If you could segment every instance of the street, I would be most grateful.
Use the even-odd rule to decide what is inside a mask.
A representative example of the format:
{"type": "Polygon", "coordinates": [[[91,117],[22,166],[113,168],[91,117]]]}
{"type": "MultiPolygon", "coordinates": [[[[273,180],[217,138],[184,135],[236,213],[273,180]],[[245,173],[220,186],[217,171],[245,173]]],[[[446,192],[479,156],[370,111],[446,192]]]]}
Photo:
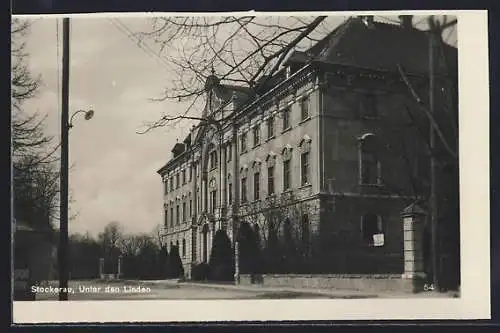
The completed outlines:
{"type": "MultiPolygon", "coordinates": [[[[267,298],[271,299],[302,298],[329,298],[328,296],[317,294],[301,292],[281,291],[251,290],[246,290],[228,289],[198,286],[193,286],[188,284],[143,282],[127,281],[107,281],[92,280],[90,281],[70,281],[68,289],[68,300],[129,300],[152,299],[263,299],[267,298]]],[[[36,296],[36,300],[58,300],[57,283],[52,282],[45,286],[41,286],[36,296]]]]}

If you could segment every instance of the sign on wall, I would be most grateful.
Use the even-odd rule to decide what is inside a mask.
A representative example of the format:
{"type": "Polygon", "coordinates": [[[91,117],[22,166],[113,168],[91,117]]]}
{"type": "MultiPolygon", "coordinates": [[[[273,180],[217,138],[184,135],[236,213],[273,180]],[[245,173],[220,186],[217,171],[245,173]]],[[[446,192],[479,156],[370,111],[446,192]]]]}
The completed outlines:
{"type": "Polygon", "coordinates": [[[384,245],[384,234],[374,234],[373,237],[373,242],[374,246],[379,247],[384,245]]]}

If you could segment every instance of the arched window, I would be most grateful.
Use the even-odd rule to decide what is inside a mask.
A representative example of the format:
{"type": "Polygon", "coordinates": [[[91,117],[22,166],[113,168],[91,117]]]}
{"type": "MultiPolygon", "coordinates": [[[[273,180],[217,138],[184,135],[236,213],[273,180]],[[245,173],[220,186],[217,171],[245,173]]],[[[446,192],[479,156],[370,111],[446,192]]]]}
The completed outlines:
{"type": "Polygon", "coordinates": [[[254,201],[256,201],[260,200],[260,173],[257,168],[256,171],[254,173],[254,181],[253,185],[254,197],[254,201]]]}
{"type": "Polygon", "coordinates": [[[288,144],[283,148],[282,152],[283,168],[283,191],[285,191],[291,188],[291,167],[292,147],[288,144]]]}
{"type": "Polygon", "coordinates": [[[217,152],[215,149],[211,151],[210,154],[209,161],[210,159],[210,170],[218,168],[217,167],[217,161],[218,163],[217,156],[217,152]]]}
{"type": "Polygon", "coordinates": [[[240,168],[240,202],[243,203],[247,202],[247,182],[248,166],[249,165],[245,164],[240,168]]]}
{"type": "Polygon", "coordinates": [[[301,167],[301,186],[307,185],[311,183],[310,174],[310,154],[311,138],[306,134],[299,143],[299,147],[301,160],[300,159],[301,167]]]}
{"type": "Polygon", "coordinates": [[[374,134],[368,133],[359,138],[359,172],[360,184],[365,185],[376,185],[381,184],[381,165],[380,161],[378,157],[378,147],[376,138],[374,134]]]}
{"type": "Polygon", "coordinates": [[[210,194],[210,211],[213,215],[215,212],[215,211],[217,204],[217,188],[215,179],[211,179],[210,184],[209,182],[210,194]]]}

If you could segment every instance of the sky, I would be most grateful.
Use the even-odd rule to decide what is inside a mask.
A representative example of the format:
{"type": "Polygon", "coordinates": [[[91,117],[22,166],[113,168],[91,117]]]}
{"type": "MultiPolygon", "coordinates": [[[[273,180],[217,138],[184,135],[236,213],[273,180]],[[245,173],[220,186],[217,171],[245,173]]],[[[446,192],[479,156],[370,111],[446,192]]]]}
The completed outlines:
{"type": "MultiPolygon", "coordinates": [[[[102,231],[108,222],[119,221],[128,233],[149,232],[163,222],[162,181],[156,172],[171,156],[170,148],[174,142],[188,134],[190,124],[180,124],[176,127],[160,128],[142,135],[136,133],[146,121],[154,121],[164,114],[180,114],[188,105],[172,102],[154,102],[149,99],[161,96],[164,88],[172,77],[165,63],[147,53],[117,27],[116,20],[109,18],[90,18],[80,17],[71,19],[70,52],[70,114],[78,110],[95,110],[94,118],[87,121],[77,115],[70,133],[70,192],[73,201],[70,205],[70,215],[77,214],[70,222],[70,233],[82,233],[89,232],[94,235],[102,231]]],[[[62,19],[51,17],[35,18],[30,33],[26,40],[27,50],[30,54],[29,65],[34,74],[41,74],[43,81],[38,96],[25,104],[25,111],[47,114],[47,133],[59,140],[60,130],[60,110],[61,26],[62,19]]],[[[128,18],[121,18],[120,22],[133,31],[146,31],[152,26],[146,17],[128,18]]]]}
{"type": "MultiPolygon", "coordinates": [[[[169,76],[164,64],[147,54],[106,18],[76,18],[71,20],[70,59],[70,114],[77,110],[93,109],[95,113],[91,120],[85,121],[81,114],[74,118],[74,127],[70,130],[69,144],[71,169],[69,184],[72,197],[71,214],[78,213],[70,223],[70,233],[90,231],[94,235],[103,230],[106,224],[112,221],[119,221],[128,233],[150,232],[163,219],[162,186],[161,178],[156,172],[170,157],[170,148],[175,139],[186,134],[186,127],[158,129],[143,135],[136,134],[145,121],[155,120],[162,114],[184,105],[168,102],[150,102],[151,98],[160,97],[169,76]]],[[[47,115],[47,132],[59,140],[60,130],[60,76],[62,47],[56,40],[61,40],[61,19],[45,18],[35,20],[26,41],[30,59],[29,63],[32,71],[42,76],[43,83],[37,97],[24,105],[29,112],[37,111],[47,115]]],[[[148,23],[145,18],[121,20],[132,29],[146,28],[148,23]]]]}

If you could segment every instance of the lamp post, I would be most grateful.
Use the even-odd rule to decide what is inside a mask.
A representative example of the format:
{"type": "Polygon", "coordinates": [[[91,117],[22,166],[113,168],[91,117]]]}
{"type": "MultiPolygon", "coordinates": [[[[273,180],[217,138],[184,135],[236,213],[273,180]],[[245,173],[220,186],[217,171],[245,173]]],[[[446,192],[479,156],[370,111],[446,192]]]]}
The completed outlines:
{"type": "MultiPolygon", "coordinates": [[[[72,115],[68,122],[67,112],[62,112],[61,135],[61,159],[60,182],[60,236],[58,256],[59,256],[59,285],[60,289],[59,294],[59,300],[68,300],[68,296],[67,292],[69,276],[68,253],[68,241],[69,235],[68,224],[69,206],[68,208],[69,194],[69,148],[68,137],[69,131],[73,126],[73,119],[77,114],[84,113],[84,120],[90,120],[94,114],[94,110],[77,110],[72,115]]],[[[63,99],[68,97],[63,97],[63,99]]]]}
{"type": "Polygon", "coordinates": [[[62,39],[63,50],[62,59],[62,89],[61,93],[62,97],[61,102],[61,147],[60,182],[60,222],[58,255],[59,275],[59,300],[68,300],[68,292],[67,292],[69,276],[68,253],[68,222],[69,162],[69,150],[68,139],[69,129],[73,127],[73,119],[77,114],[84,113],[85,120],[91,119],[94,114],[93,110],[83,111],[85,110],[79,110],[75,112],[69,118],[69,84],[70,28],[70,18],[64,18],[62,29],[63,34],[62,39]]]}

